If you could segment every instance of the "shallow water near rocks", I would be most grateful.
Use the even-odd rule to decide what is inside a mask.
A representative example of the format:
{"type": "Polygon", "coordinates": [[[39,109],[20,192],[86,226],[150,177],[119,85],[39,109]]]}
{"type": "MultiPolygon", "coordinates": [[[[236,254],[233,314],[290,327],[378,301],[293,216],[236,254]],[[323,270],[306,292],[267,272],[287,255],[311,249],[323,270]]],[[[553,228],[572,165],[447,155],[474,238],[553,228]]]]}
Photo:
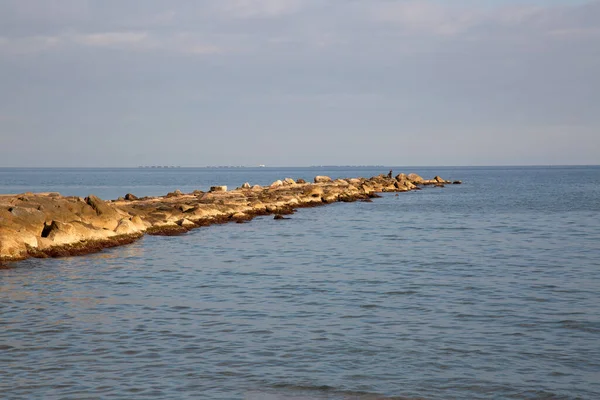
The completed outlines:
{"type": "MultiPolygon", "coordinates": [[[[342,203],[300,210],[285,221],[262,216],[248,223],[210,226],[176,237],[145,237],[137,243],[84,257],[23,261],[0,269],[0,394],[7,399],[151,398],[156,399],[453,399],[600,399],[600,167],[429,168],[413,169],[424,176],[463,180],[464,184],[400,194],[386,194],[370,203],[342,203]]],[[[222,180],[212,180],[209,169],[156,171],[136,170],[72,170],[56,178],[46,170],[0,170],[0,192],[59,191],[66,195],[85,195],[103,187],[102,197],[111,199],[129,192],[139,195],[163,194],[178,188],[186,191],[221,183],[239,187],[244,182],[265,184],[287,176],[308,179],[317,174],[351,177],[387,173],[389,168],[213,170],[222,180]]]]}

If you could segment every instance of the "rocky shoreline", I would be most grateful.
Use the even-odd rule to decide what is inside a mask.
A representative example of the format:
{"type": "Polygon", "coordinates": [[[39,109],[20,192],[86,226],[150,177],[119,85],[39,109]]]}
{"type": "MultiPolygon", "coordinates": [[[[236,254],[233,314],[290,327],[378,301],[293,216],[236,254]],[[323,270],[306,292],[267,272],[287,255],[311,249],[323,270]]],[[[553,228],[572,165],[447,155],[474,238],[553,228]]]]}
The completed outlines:
{"type": "Polygon", "coordinates": [[[112,201],[105,201],[93,195],[85,198],[61,195],[57,193],[26,193],[15,195],[0,195],[0,262],[16,261],[34,257],[41,258],[80,255],[97,252],[103,249],[131,243],[146,234],[155,235],[177,235],[199,227],[220,223],[248,221],[259,215],[274,215],[277,220],[284,215],[293,213],[297,208],[318,206],[336,202],[369,201],[380,192],[405,192],[418,189],[425,185],[441,186],[452,183],[439,177],[427,180],[415,174],[400,174],[394,177],[390,174],[366,178],[332,179],[325,176],[316,176],[313,183],[288,178],[274,182],[269,186],[251,186],[248,182],[232,191],[223,186],[212,187],[209,192],[197,191],[186,194],[176,191],[160,197],[137,198],[133,193],[112,201]]]}

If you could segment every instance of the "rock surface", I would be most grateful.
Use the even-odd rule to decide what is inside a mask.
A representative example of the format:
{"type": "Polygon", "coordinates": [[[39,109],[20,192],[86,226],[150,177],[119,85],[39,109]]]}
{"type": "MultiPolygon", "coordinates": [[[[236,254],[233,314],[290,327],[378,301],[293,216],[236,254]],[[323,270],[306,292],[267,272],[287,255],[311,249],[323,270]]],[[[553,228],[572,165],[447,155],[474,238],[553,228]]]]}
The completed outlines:
{"type": "Polygon", "coordinates": [[[213,186],[209,192],[196,191],[186,194],[177,190],[165,196],[139,198],[129,193],[119,200],[105,201],[93,195],[84,198],[61,196],[57,193],[29,193],[17,195],[0,195],[0,262],[20,260],[30,257],[52,257],[84,254],[132,242],[145,234],[172,235],[184,233],[192,229],[217,223],[234,222],[245,222],[259,215],[273,214],[280,216],[293,213],[296,208],[316,206],[334,202],[367,201],[378,196],[377,192],[402,192],[419,189],[419,185],[433,185],[442,186],[449,182],[438,176],[428,181],[415,174],[399,174],[394,179],[383,174],[372,178],[333,179],[323,176],[316,176],[313,183],[288,178],[274,182],[270,187],[244,185],[238,189],[227,191],[227,186],[213,186]]]}

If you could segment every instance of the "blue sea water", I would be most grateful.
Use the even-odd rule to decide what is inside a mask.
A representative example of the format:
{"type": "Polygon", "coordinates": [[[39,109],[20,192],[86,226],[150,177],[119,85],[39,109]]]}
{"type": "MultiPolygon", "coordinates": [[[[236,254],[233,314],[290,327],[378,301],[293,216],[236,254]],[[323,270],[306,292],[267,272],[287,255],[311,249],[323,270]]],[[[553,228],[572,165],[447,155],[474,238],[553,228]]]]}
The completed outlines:
{"type": "MultiPolygon", "coordinates": [[[[393,170],[463,180],[463,184],[399,194],[386,194],[370,203],[342,203],[300,210],[285,221],[262,216],[248,223],[207,226],[177,237],[145,237],[134,244],[83,257],[23,261],[0,268],[0,397],[6,399],[392,399],[600,399],[600,167],[397,168],[393,170]]],[[[317,173],[338,177],[373,176],[391,168],[332,168],[294,169],[76,169],[72,170],[0,169],[0,193],[58,191],[66,195],[98,194],[107,200],[130,192],[140,196],[165,194],[176,189],[190,191],[220,184],[239,186],[244,182],[266,184],[284,177],[311,179],[317,173]]]]}

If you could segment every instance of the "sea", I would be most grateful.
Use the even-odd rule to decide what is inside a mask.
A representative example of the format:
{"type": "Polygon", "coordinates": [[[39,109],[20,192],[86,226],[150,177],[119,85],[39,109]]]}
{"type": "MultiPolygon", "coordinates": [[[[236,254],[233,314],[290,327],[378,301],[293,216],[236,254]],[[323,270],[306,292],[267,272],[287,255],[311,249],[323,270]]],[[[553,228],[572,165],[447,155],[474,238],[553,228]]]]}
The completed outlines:
{"type": "Polygon", "coordinates": [[[302,168],[0,169],[0,193],[51,192],[77,196],[92,194],[111,200],[130,192],[138,196],[162,195],[180,188],[184,193],[217,185],[267,184],[287,177],[311,180],[315,176],[354,177],[413,171],[428,179],[436,175],[463,183],[404,193],[386,193],[371,202],[339,203],[299,210],[284,221],[265,215],[247,223],[206,226],[175,237],[147,236],[135,243],[82,257],[34,259],[3,265],[0,271],[0,399],[250,399],[254,400],[515,399],[600,399],[600,166],[472,167],[322,167],[302,168]]]}

